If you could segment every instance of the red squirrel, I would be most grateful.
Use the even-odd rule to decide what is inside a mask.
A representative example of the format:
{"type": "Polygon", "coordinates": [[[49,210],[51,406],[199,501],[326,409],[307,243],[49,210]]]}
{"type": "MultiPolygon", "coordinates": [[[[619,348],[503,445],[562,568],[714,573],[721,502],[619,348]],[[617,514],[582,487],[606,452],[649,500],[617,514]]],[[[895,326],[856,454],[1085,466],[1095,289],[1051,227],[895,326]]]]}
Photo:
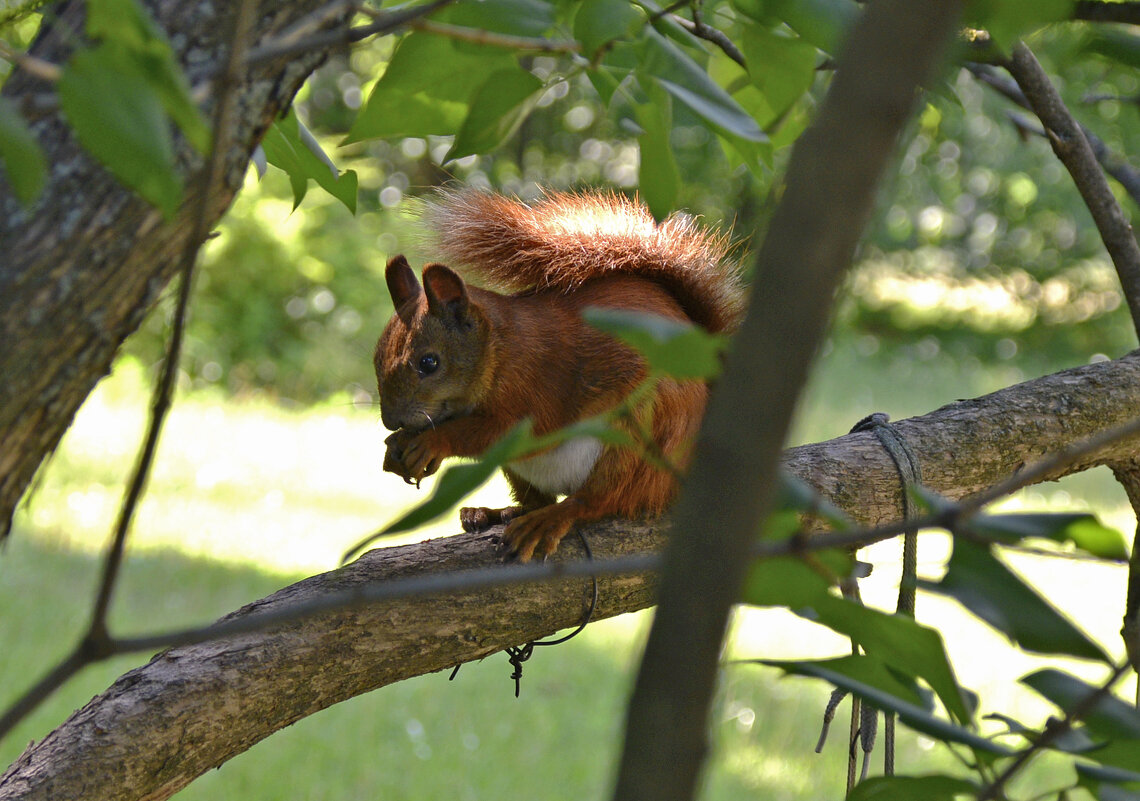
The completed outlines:
{"type": "MultiPolygon", "coordinates": [[[[644,207],[617,194],[549,194],[530,205],[479,190],[448,191],[426,206],[425,219],[438,241],[439,255],[476,279],[512,293],[508,295],[471,285],[449,266],[431,262],[422,269],[422,285],[402,254],[387,263],[386,281],[396,311],[377,344],[375,359],[383,425],[395,432],[388,437],[383,469],[415,482],[434,473],[446,457],[477,457],[526,417],[539,436],[614,408],[648,375],[644,360],[632,349],[586,323],[580,313],[589,306],[651,313],[718,332],[733,331],[742,315],[742,296],[735,267],[727,262],[727,238],[699,228],[688,216],[675,215],[658,224],[644,207]]],[[[611,516],[657,516],[677,493],[676,476],[648,461],[637,449],[610,446],[592,437],[580,437],[503,467],[516,505],[504,509],[462,508],[459,515],[464,529],[472,532],[505,523],[504,544],[521,561],[551,554],[576,523],[611,516]]],[[[655,440],[655,450],[673,465],[683,467],[703,416],[708,390],[703,382],[665,379],[658,381],[638,423],[655,440]]]]}

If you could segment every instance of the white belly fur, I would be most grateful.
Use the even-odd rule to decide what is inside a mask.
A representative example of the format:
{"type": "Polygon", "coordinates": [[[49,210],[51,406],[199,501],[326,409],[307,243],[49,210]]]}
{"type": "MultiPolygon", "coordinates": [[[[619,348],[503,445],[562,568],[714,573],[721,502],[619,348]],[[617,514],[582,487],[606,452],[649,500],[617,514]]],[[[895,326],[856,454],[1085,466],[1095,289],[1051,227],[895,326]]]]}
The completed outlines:
{"type": "Polygon", "coordinates": [[[589,476],[602,452],[602,443],[594,437],[578,437],[569,440],[551,450],[524,460],[508,463],[510,471],[541,491],[553,495],[566,495],[577,491],[589,476]]]}

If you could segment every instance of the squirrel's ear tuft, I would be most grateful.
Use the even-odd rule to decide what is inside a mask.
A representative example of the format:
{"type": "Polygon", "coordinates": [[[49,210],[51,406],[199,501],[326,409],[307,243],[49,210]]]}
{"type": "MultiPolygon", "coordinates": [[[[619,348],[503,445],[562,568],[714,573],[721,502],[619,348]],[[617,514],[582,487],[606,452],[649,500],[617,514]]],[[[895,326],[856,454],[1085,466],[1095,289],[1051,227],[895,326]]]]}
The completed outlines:
{"type": "Polygon", "coordinates": [[[423,273],[424,290],[426,294],[429,308],[435,314],[458,323],[465,323],[469,321],[470,304],[466,284],[460,276],[450,268],[442,264],[432,263],[425,267],[423,273]]]}
{"type": "Polygon", "coordinates": [[[416,302],[422,294],[422,290],[414,272],[402,254],[391,258],[386,267],[386,282],[398,316],[407,324],[416,307],[416,302]]]}

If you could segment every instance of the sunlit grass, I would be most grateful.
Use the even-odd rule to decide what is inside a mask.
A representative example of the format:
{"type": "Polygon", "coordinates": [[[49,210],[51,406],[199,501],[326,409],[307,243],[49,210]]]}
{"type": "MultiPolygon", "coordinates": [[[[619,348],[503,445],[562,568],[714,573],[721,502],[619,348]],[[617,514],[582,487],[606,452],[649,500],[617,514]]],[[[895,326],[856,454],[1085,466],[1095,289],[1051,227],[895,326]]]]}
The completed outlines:
{"type": "MultiPolygon", "coordinates": [[[[180,400],[167,419],[152,477],[129,541],[133,552],[170,548],[207,559],[252,564],[268,571],[312,571],[334,568],[346,549],[428,495],[433,483],[428,479],[419,491],[381,470],[385,433],[374,410],[345,398],[303,411],[287,411],[265,400],[225,401],[211,392],[180,400]]],[[[145,424],[145,383],[139,367],[127,361],[91,395],[41,479],[34,495],[17,519],[17,525],[32,529],[32,536],[84,551],[104,548],[145,424]]],[[[416,532],[417,538],[455,533],[454,521],[445,520],[416,532]]],[[[499,483],[483,491],[488,503],[505,502],[505,486],[499,483]]]]}
{"type": "MultiPolygon", "coordinates": [[[[133,532],[111,623],[122,633],[207,621],[307,574],[335,567],[345,549],[427,495],[380,471],[384,435],[375,409],[343,399],[304,411],[288,411],[263,400],[229,400],[201,392],[178,400],[165,431],[154,476],[133,532]]],[[[515,700],[505,657],[466,666],[452,684],[441,673],[400,683],[305,719],[182,791],[183,799],[372,798],[505,798],[576,799],[605,797],[618,754],[625,699],[650,617],[646,612],[592,625],[583,636],[559,648],[543,649],[525,669],[522,699],[515,700]]],[[[89,400],[18,519],[13,541],[0,556],[0,707],[69,649],[85,622],[99,563],[145,421],[147,383],[141,369],[126,362],[89,400]]],[[[844,770],[842,714],[823,756],[812,754],[827,689],[802,679],[780,680],[772,669],[733,663],[723,671],[711,728],[716,745],[705,781],[704,799],[840,797],[844,770]]],[[[871,342],[852,340],[830,347],[798,419],[795,442],[839,436],[868,411],[888,411],[895,420],[1024,379],[1013,366],[985,369],[928,352],[925,359],[876,353],[871,342]]],[[[1044,663],[1009,648],[1000,636],[944,599],[921,595],[918,617],[942,631],[962,683],[982,694],[986,707],[1038,723],[1051,710],[1016,685],[1017,678],[1044,663]]],[[[1012,556],[1010,562],[1115,655],[1125,587],[1121,567],[1012,556]]],[[[850,648],[841,638],[784,610],[740,610],[735,617],[729,659],[819,657],[841,654],[850,648]]],[[[1032,489],[1004,503],[1004,509],[1092,509],[1113,526],[1133,526],[1126,500],[1104,470],[1032,489]]],[[[0,765],[15,758],[29,739],[41,737],[125,669],[145,660],[138,656],[90,669],[66,687],[0,746],[0,765]]],[[[875,606],[892,607],[898,579],[896,542],[863,553],[876,566],[862,593],[875,606]]],[[[942,748],[906,732],[900,740],[900,763],[920,772],[955,768],[955,760],[942,748]]],[[[936,536],[923,538],[919,572],[936,579],[949,544],[936,536]]],[[[416,536],[454,534],[455,519],[445,519],[416,536]]],[[[501,481],[484,488],[481,504],[505,500],[501,481]]],[[[1104,671],[1065,661],[1063,666],[1096,681],[1104,671]]]]}

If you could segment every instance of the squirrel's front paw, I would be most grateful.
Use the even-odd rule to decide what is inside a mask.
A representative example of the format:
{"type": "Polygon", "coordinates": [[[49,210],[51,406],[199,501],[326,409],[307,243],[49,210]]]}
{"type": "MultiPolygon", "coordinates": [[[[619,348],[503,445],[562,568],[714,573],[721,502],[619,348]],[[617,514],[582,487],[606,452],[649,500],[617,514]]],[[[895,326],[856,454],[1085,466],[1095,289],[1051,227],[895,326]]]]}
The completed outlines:
{"type": "Polygon", "coordinates": [[[434,441],[432,429],[415,432],[400,428],[385,440],[387,447],[382,469],[400,476],[408,483],[415,483],[435,473],[447,454],[442,452],[434,441]]]}
{"type": "Polygon", "coordinates": [[[478,533],[486,530],[496,525],[507,524],[522,513],[522,507],[514,506],[498,509],[483,507],[464,507],[460,509],[460,520],[463,530],[470,533],[478,533]]]}

